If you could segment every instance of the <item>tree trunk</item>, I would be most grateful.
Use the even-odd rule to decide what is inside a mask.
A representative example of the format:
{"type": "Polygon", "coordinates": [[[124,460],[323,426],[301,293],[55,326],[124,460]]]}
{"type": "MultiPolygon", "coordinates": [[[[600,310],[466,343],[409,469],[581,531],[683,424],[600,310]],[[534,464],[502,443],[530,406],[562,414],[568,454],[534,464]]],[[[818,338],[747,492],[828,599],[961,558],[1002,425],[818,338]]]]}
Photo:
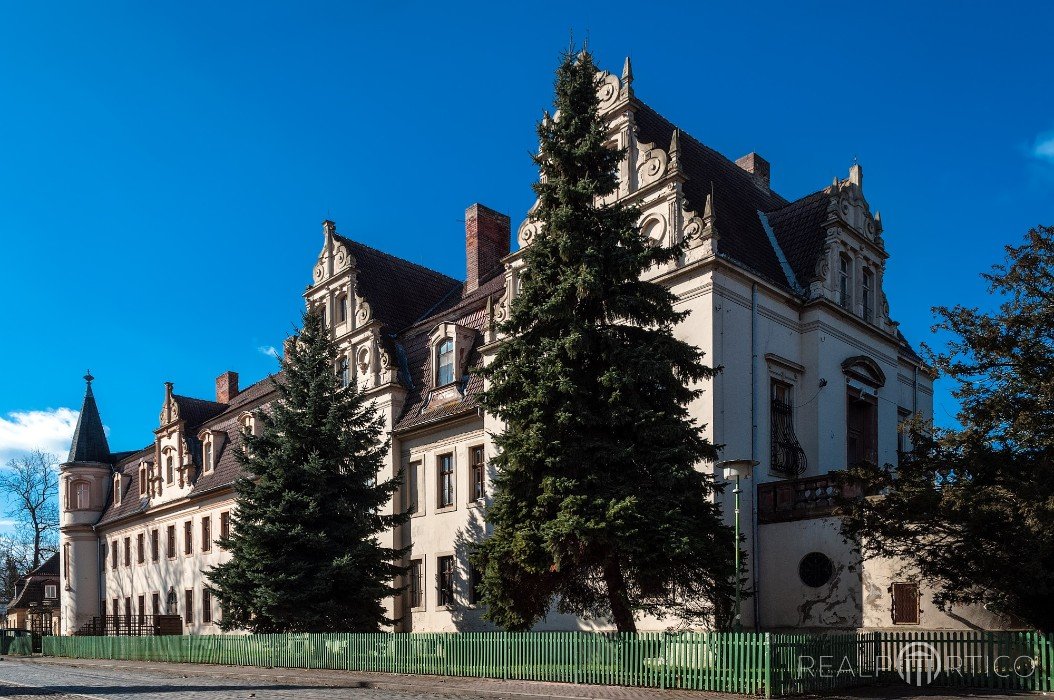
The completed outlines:
{"type": "Polygon", "coordinates": [[[634,633],[637,631],[632,610],[629,604],[626,582],[622,572],[620,563],[615,555],[610,555],[605,561],[603,573],[608,595],[612,616],[618,631],[634,633]]]}

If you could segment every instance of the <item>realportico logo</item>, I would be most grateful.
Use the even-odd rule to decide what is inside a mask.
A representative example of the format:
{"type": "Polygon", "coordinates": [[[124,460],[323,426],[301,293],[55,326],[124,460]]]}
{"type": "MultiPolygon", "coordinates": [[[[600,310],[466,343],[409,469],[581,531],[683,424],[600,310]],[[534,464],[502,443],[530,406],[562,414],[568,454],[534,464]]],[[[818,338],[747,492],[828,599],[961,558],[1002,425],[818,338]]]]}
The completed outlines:
{"type": "Polygon", "coordinates": [[[926,642],[912,642],[904,647],[897,656],[895,668],[899,676],[907,683],[918,686],[929,685],[942,670],[942,663],[941,656],[933,645],[926,642]]]}

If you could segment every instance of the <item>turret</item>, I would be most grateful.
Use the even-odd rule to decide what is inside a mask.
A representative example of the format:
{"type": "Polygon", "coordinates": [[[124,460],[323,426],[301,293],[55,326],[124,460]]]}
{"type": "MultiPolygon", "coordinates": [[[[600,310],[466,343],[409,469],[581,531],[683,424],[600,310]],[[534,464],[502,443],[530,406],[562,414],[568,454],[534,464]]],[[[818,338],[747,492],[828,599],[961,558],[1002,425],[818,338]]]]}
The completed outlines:
{"type": "Polygon", "coordinates": [[[99,541],[93,527],[100,517],[107,502],[113,479],[110,451],[91,386],[93,378],[90,373],[85,375],[86,391],[67,461],[60,466],[60,506],[61,622],[63,634],[71,634],[99,613],[100,594],[99,541]]]}

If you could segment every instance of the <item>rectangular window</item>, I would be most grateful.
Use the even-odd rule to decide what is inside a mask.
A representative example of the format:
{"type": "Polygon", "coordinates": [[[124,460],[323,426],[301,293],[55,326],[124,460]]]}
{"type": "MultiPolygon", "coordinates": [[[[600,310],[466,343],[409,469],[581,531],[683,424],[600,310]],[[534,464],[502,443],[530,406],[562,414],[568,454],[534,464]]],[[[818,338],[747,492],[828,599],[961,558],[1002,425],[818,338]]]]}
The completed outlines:
{"type": "Polygon", "coordinates": [[[421,461],[414,461],[409,464],[407,469],[404,504],[407,510],[416,513],[422,512],[419,505],[419,485],[421,461]]]}
{"type": "Polygon", "coordinates": [[[174,481],[175,468],[175,464],[174,457],[170,455],[166,459],[166,479],[167,483],[172,484],[174,481]]]}
{"type": "Polygon", "coordinates": [[[448,507],[454,505],[454,486],[453,455],[449,453],[438,457],[438,496],[437,500],[439,508],[448,507]]]}
{"type": "Polygon", "coordinates": [[[863,316],[864,320],[871,322],[873,319],[873,308],[875,295],[874,292],[874,274],[869,270],[865,269],[862,274],[862,294],[863,316]]]}
{"type": "Polygon", "coordinates": [[[772,471],[787,476],[795,476],[804,472],[807,467],[807,458],[797,439],[794,429],[792,385],[773,379],[770,386],[771,393],[770,408],[770,467],[772,471]]]}
{"type": "Polygon", "coordinates": [[[338,362],[337,373],[342,388],[349,386],[351,378],[350,377],[350,365],[347,357],[342,357],[338,362]]]}
{"type": "Polygon", "coordinates": [[[193,520],[187,520],[184,524],[184,553],[189,556],[193,551],[193,520]]]}
{"type": "Polygon", "coordinates": [[[484,450],[483,446],[471,447],[470,482],[470,501],[478,501],[484,498],[485,490],[485,469],[484,450]]]}
{"type": "Polygon", "coordinates": [[[442,556],[437,559],[438,567],[438,606],[452,606],[454,602],[454,558],[451,556],[442,556]]]}
{"type": "Polygon", "coordinates": [[[852,262],[850,258],[844,254],[839,257],[839,303],[843,308],[850,309],[852,304],[851,295],[851,268],[852,262]]]}
{"type": "Polygon", "coordinates": [[[151,598],[151,604],[152,614],[155,616],[160,615],[160,597],[158,592],[153,592],[151,598]]]}
{"type": "Polygon", "coordinates": [[[111,569],[117,569],[118,565],[118,543],[116,539],[112,541],[111,548],[111,569]]]}
{"type": "Polygon", "coordinates": [[[909,424],[911,417],[911,411],[903,408],[898,408],[897,444],[898,458],[902,457],[911,451],[910,436],[910,428],[909,424]]]}
{"type": "Polygon", "coordinates": [[[118,617],[120,613],[119,610],[119,602],[118,598],[112,598],[112,614],[114,618],[118,617]]]}
{"type": "Polygon", "coordinates": [[[194,593],[193,589],[185,589],[185,623],[188,627],[194,623],[194,593]]]}
{"type": "Polygon", "coordinates": [[[213,451],[213,447],[211,441],[204,443],[203,467],[205,471],[209,471],[212,469],[213,451]]]}
{"type": "Polygon", "coordinates": [[[124,566],[127,567],[131,565],[131,541],[130,537],[125,537],[123,541],[123,551],[124,549],[123,560],[124,566]]]}
{"type": "Polygon", "coordinates": [[[57,585],[53,584],[45,584],[45,599],[55,599],[58,597],[57,590],[57,585]]]}
{"type": "Polygon", "coordinates": [[[158,562],[159,558],[159,532],[156,528],[151,531],[151,560],[154,562],[158,562]]]}
{"type": "Polygon", "coordinates": [[[212,591],[208,588],[203,588],[202,595],[202,623],[212,623],[212,591]]]}
{"type": "Polygon", "coordinates": [[[423,565],[421,559],[416,559],[411,561],[408,573],[409,579],[409,587],[407,591],[408,599],[408,604],[411,609],[423,608],[422,584],[423,582],[423,565]]]}
{"type": "Polygon", "coordinates": [[[228,539],[230,536],[230,514],[227,510],[220,513],[220,538],[224,540],[228,539]]]}
{"type": "Polygon", "coordinates": [[[131,597],[126,597],[124,601],[124,613],[127,623],[128,621],[129,625],[132,617],[132,606],[131,597]]]}
{"type": "Polygon", "coordinates": [[[893,583],[891,588],[892,598],[892,622],[896,625],[908,624],[915,625],[920,624],[920,596],[918,584],[914,583],[893,583]]]}
{"type": "Polygon", "coordinates": [[[173,559],[176,555],[176,529],[175,525],[168,525],[166,532],[166,556],[173,559]]]}
{"type": "Polygon", "coordinates": [[[338,297],[337,306],[338,322],[342,323],[347,321],[348,315],[348,299],[347,295],[342,295],[338,297]]]}
{"type": "Polygon", "coordinates": [[[211,531],[211,516],[204,516],[201,521],[201,527],[202,551],[207,552],[211,551],[212,540],[211,531]]]}
{"type": "Polygon", "coordinates": [[[474,565],[470,565],[469,576],[469,602],[474,605],[481,602],[481,595],[480,586],[482,579],[481,572],[474,565]]]}
{"type": "Polygon", "coordinates": [[[145,536],[142,532],[137,535],[137,563],[141,564],[145,563],[145,536]]]}
{"type": "Polygon", "coordinates": [[[865,462],[872,464],[878,464],[877,445],[877,411],[876,398],[866,393],[851,389],[847,396],[847,465],[853,465],[865,462]]]}
{"type": "Polygon", "coordinates": [[[107,612],[106,604],[107,605],[105,598],[100,601],[100,615],[105,619],[107,612]]]}
{"type": "Polygon", "coordinates": [[[139,595],[137,600],[138,606],[138,611],[139,625],[143,625],[145,622],[145,617],[146,613],[145,608],[145,595],[139,595]]]}

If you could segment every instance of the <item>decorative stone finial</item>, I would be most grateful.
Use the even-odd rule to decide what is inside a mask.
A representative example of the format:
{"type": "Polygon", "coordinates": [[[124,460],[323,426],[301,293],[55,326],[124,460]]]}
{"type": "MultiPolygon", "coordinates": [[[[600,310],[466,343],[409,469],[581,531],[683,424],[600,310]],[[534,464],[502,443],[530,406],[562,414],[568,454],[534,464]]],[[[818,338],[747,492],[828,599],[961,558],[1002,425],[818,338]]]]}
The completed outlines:
{"type": "Polygon", "coordinates": [[[714,189],[713,182],[711,182],[711,191],[707,196],[704,207],[703,214],[704,222],[712,223],[714,219],[714,189]]]}
{"type": "Polygon", "coordinates": [[[325,236],[330,236],[336,233],[336,227],[334,222],[328,219],[323,221],[323,232],[325,236]]]}
{"type": "Polygon", "coordinates": [[[633,79],[633,75],[632,71],[631,60],[628,55],[625,59],[622,74],[622,79],[624,83],[632,83],[633,79]]]}
{"type": "Polygon", "coordinates": [[[850,167],[849,174],[849,181],[857,186],[862,191],[863,176],[862,172],[862,168],[859,164],[855,162],[855,156],[854,159],[854,164],[850,167]]]}
{"type": "Polygon", "coordinates": [[[90,370],[87,370],[86,373],[83,378],[86,382],[88,386],[89,390],[90,388],[91,383],[94,379],[94,376],[91,375],[90,370]]]}

